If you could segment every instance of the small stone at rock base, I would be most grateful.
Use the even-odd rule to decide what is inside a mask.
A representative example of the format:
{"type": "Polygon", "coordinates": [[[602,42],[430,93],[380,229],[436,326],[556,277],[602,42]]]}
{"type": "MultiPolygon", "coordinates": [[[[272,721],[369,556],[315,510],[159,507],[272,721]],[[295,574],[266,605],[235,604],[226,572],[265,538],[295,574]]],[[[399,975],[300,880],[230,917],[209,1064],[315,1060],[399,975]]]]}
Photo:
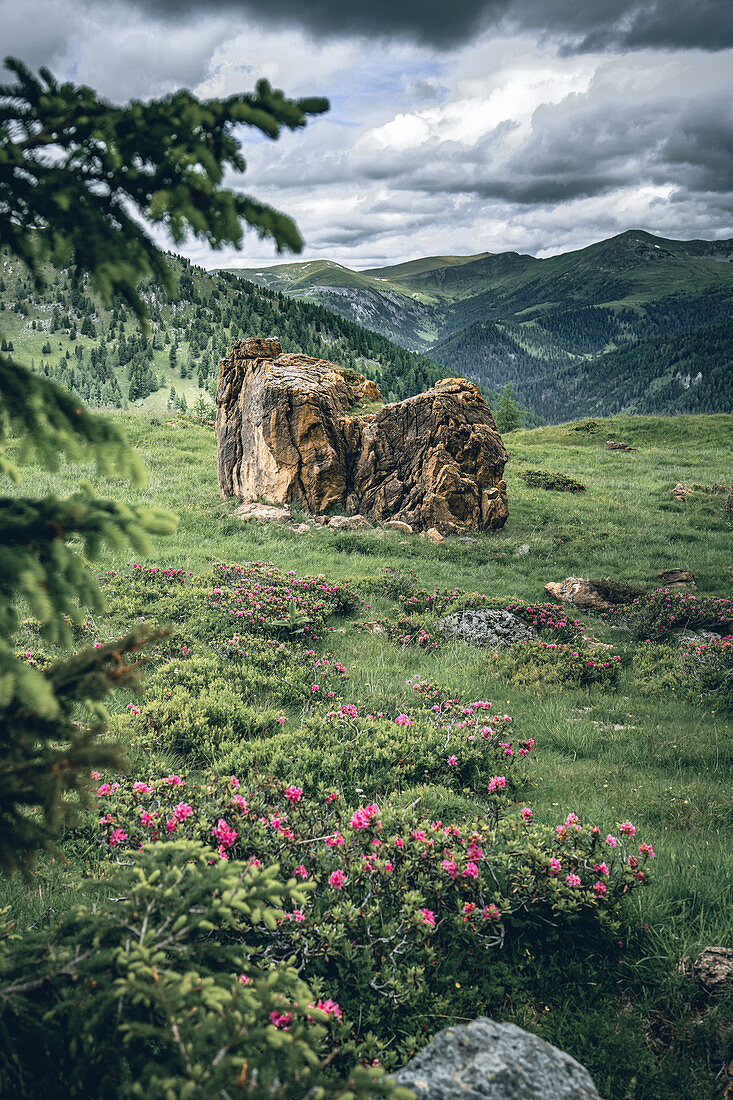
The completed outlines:
{"type": "Polygon", "coordinates": [[[544,586],[545,593],[555,599],[568,602],[580,609],[595,611],[607,611],[611,605],[598,591],[591,583],[582,578],[570,577],[561,582],[550,582],[544,586]]]}
{"type": "Polygon", "coordinates": [[[678,967],[681,973],[695,975],[706,988],[714,993],[722,992],[727,983],[733,980],[733,949],[719,946],[707,946],[693,962],[689,957],[683,958],[678,967]]]}
{"type": "Polygon", "coordinates": [[[678,483],[670,490],[668,495],[672,495],[679,502],[683,502],[687,496],[693,494],[693,489],[680,483],[678,483]]]}
{"type": "Polygon", "coordinates": [[[338,531],[353,531],[365,528],[372,529],[373,525],[363,516],[358,514],[353,516],[345,516],[341,515],[331,517],[328,525],[330,529],[338,531]]]}
{"type": "Polygon", "coordinates": [[[672,587],[685,586],[696,587],[693,574],[689,571],[684,569],[675,568],[660,571],[657,575],[659,579],[665,587],[672,587]]]}
{"type": "Polygon", "coordinates": [[[327,526],[329,523],[329,517],[326,515],[317,515],[315,518],[315,523],[318,525],[327,526]]]}
{"type": "Polygon", "coordinates": [[[300,523],[298,524],[290,525],[289,529],[293,532],[300,535],[308,534],[311,530],[310,526],[306,523],[300,523]]]}
{"type": "Polygon", "coordinates": [[[413,529],[411,525],[402,521],[394,519],[396,520],[389,520],[383,525],[387,529],[391,529],[396,530],[405,534],[413,534],[413,529]]]}
{"type": "Polygon", "coordinates": [[[498,1023],[486,1017],[481,1017],[466,1026],[458,1026],[440,1031],[430,1044],[393,1076],[396,1084],[414,1091],[417,1100],[519,1100],[601,1100],[589,1072],[569,1055],[534,1035],[512,1024],[498,1023]]]}
{"type": "Polygon", "coordinates": [[[517,548],[516,552],[516,556],[524,556],[530,553],[530,548],[529,544],[522,544],[517,548]]]}
{"type": "Polygon", "coordinates": [[[638,448],[634,448],[623,442],[612,440],[608,440],[606,443],[606,449],[611,450],[619,450],[629,452],[636,452],[638,448]]]}
{"type": "Polygon", "coordinates": [[[444,537],[435,527],[428,529],[426,536],[428,541],[434,545],[437,545],[443,541],[444,537]]]}
{"type": "Polygon", "coordinates": [[[477,540],[476,538],[468,536],[462,536],[457,539],[458,543],[459,542],[467,544],[475,544],[477,540]]]}
{"type": "Polygon", "coordinates": [[[362,629],[369,633],[380,635],[386,633],[386,629],[383,623],[378,621],[365,621],[360,624],[362,629]]]}
{"type": "Polygon", "coordinates": [[[497,609],[468,609],[450,614],[439,621],[436,627],[444,637],[461,641],[474,646],[490,646],[495,649],[501,646],[508,646],[515,642],[532,639],[538,636],[536,629],[507,610],[497,609]]]}
{"type": "Polygon", "coordinates": [[[244,520],[256,520],[262,522],[290,522],[293,518],[289,508],[281,505],[265,505],[252,501],[241,504],[231,515],[244,520]]]}

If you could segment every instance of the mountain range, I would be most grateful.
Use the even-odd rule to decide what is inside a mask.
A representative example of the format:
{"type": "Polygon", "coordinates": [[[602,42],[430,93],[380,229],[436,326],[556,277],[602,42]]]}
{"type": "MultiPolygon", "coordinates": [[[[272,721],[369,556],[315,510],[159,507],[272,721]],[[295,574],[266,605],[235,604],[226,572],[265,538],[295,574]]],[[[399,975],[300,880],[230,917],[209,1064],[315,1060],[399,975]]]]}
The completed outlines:
{"type": "Polygon", "coordinates": [[[513,381],[518,399],[541,418],[552,421],[620,412],[733,412],[733,241],[670,240],[639,230],[631,230],[583,249],[543,259],[513,252],[421,258],[394,266],[355,271],[326,259],[254,269],[230,269],[238,276],[290,298],[311,302],[437,361],[451,374],[470,377],[494,391],[513,381]]]}

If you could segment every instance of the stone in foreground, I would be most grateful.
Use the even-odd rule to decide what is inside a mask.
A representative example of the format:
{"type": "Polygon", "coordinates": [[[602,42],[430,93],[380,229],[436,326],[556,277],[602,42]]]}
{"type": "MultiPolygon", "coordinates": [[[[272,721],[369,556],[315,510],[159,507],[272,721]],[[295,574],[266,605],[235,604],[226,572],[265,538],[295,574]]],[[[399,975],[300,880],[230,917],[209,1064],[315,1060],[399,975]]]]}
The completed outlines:
{"type": "Polygon", "coordinates": [[[283,505],[297,499],[314,515],[342,509],[350,516],[361,515],[373,523],[395,518],[419,530],[434,528],[443,535],[473,528],[485,530],[503,527],[508,515],[504,467],[507,455],[488,406],[473,383],[460,379],[442,380],[428,391],[366,415],[354,415],[352,408],[360,402],[381,400],[375,384],[331,362],[283,352],[275,338],[239,341],[229,358],[221,362],[218,382],[216,426],[219,486],[223,496],[236,496],[245,501],[265,500],[283,505]]]}
{"type": "Polygon", "coordinates": [[[461,641],[474,646],[490,646],[494,649],[538,637],[536,629],[505,609],[489,609],[468,609],[453,613],[441,619],[437,624],[438,631],[446,638],[461,641]]]}
{"type": "Polygon", "coordinates": [[[536,1036],[514,1025],[498,1023],[486,1017],[480,1017],[469,1025],[449,1028],[439,1033],[425,1049],[393,1076],[396,1083],[415,1092],[416,1100],[549,1100],[601,1100],[589,1072],[570,1056],[536,1036]]]}

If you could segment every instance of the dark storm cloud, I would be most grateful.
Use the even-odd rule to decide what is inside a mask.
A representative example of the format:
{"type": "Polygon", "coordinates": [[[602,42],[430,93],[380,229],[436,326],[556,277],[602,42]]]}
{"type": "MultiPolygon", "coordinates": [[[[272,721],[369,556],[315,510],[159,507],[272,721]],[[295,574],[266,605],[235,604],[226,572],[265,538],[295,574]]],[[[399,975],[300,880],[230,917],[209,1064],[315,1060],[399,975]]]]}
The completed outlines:
{"type": "MultiPolygon", "coordinates": [[[[240,0],[214,0],[206,6],[207,14],[226,12],[265,26],[297,25],[317,37],[344,36],[403,38],[443,51],[471,40],[482,29],[529,31],[560,37],[567,52],[585,52],[617,47],[634,49],[656,47],[676,49],[695,48],[716,51],[733,45],[733,4],[728,0],[459,0],[451,5],[443,0],[371,0],[367,4],[336,0],[240,0]]],[[[135,0],[138,9],[169,19],[202,15],[200,0],[135,0]]]]}
{"type": "Polygon", "coordinates": [[[660,150],[661,154],[687,189],[712,194],[733,193],[733,103],[713,99],[696,103],[683,114],[673,132],[664,142],[660,150]]]}
{"type": "Polygon", "coordinates": [[[502,156],[496,130],[467,149],[450,140],[431,148],[423,145],[359,162],[362,175],[388,183],[391,190],[420,191],[427,195],[469,195],[522,207],[553,206],[641,186],[672,187],[678,199],[729,195],[733,190],[733,107],[712,96],[670,99],[667,95],[643,100],[620,95],[596,99],[573,96],[557,105],[545,105],[534,112],[532,130],[513,153],[502,156]]]}

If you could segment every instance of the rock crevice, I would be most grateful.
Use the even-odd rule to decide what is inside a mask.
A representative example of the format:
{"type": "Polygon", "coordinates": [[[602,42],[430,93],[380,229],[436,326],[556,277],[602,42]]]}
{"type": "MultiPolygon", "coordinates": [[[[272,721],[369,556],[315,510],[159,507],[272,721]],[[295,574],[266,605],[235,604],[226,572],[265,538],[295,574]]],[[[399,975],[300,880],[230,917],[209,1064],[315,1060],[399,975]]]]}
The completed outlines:
{"type": "Polygon", "coordinates": [[[418,530],[434,527],[444,534],[470,529],[501,528],[509,515],[503,470],[507,456],[489,408],[474,383],[458,378],[439,381],[430,390],[400,402],[383,405],[375,414],[355,415],[354,406],[363,401],[378,403],[382,398],[375,384],[328,361],[284,352],[274,338],[239,341],[229,358],[221,362],[218,382],[216,426],[219,486],[223,495],[282,504],[298,500],[314,515],[338,509],[376,521],[398,519],[418,530]]]}

